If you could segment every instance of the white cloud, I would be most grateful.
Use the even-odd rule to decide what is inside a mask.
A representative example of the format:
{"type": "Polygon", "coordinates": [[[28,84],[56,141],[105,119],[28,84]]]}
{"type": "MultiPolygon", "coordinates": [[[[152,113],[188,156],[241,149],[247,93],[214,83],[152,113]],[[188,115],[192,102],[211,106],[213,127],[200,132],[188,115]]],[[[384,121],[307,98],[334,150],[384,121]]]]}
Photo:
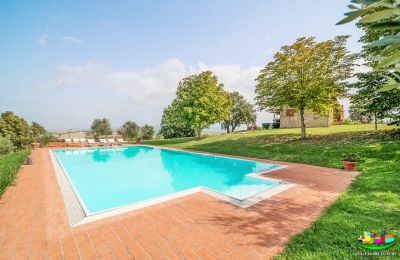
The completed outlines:
{"type": "MultiPolygon", "coordinates": [[[[71,65],[62,64],[57,67],[58,74],[53,83],[39,84],[39,90],[54,90],[58,88],[67,88],[76,93],[86,91],[93,94],[98,104],[108,104],[102,113],[101,108],[96,108],[96,113],[105,114],[110,113],[109,118],[116,118],[121,121],[125,118],[131,118],[139,122],[158,125],[161,118],[162,110],[174,99],[177,86],[181,79],[192,74],[207,70],[213,71],[227,91],[237,91],[254,104],[255,80],[262,66],[243,67],[238,64],[231,64],[209,65],[201,62],[194,66],[190,66],[175,58],[164,61],[156,66],[139,71],[131,70],[114,70],[110,67],[95,61],[89,61],[83,64],[71,65]]],[[[258,112],[258,124],[272,120],[272,115],[266,112],[258,112]]],[[[368,68],[360,65],[355,71],[364,73],[368,68]]],[[[349,103],[347,99],[341,100],[347,112],[349,103]]],[[[87,100],[83,99],[75,101],[83,106],[87,100]]]]}
{"type": "Polygon", "coordinates": [[[253,102],[255,81],[254,80],[261,67],[255,67],[243,68],[238,64],[216,65],[210,66],[201,62],[195,66],[190,66],[175,58],[167,60],[156,66],[139,71],[123,70],[114,70],[103,64],[93,61],[89,61],[83,64],[73,65],[68,65],[62,64],[57,67],[58,75],[52,84],[46,85],[46,88],[41,87],[40,89],[45,90],[69,87],[74,88],[79,91],[90,88],[97,93],[103,93],[105,97],[97,98],[101,103],[108,98],[105,93],[109,93],[119,101],[112,107],[117,111],[123,110],[122,106],[126,105],[143,119],[139,118],[135,120],[151,123],[154,125],[158,125],[161,119],[162,109],[168,105],[173,100],[179,81],[183,78],[192,74],[207,70],[212,70],[228,91],[237,91],[243,94],[249,101],[253,102]]]}
{"type": "Polygon", "coordinates": [[[79,74],[98,73],[104,67],[103,64],[97,62],[91,61],[89,61],[82,65],[59,65],[57,68],[58,71],[62,73],[62,75],[70,74],[76,76],[79,74]]]}
{"type": "Polygon", "coordinates": [[[83,40],[77,37],[71,36],[64,36],[63,39],[65,41],[75,43],[82,43],[83,41],[83,40]]]}
{"type": "Polygon", "coordinates": [[[192,67],[175,58],[164,61],[160,65],[140,71],[114,71],[106,68],[103,64],[91,61],[81,65],[59,65],[57,68],[60,74],[54,86],[60,86],[75,85],[96,86],[120,92],[129,95],[134,102],[146,103],[146,100],[155,99],[161,99],[163,104],[168,104],[174,95],[178,84],[181,79],[192,74],[207,70],[213,71],[228,91],[237,91],[243,94],[246,98],[251,99],[254,97],[254,81],[261,67],[255,67],[243,68],[239,65],[235,64],[209,66],[203,63],[199,63],[196,67],[192,67]]]}
{"type": "Polygon", "coordinates": [[[248,100],[252,101],[255,95],[254,93],[255,89],[255,79],[262,67],[252,66],[254,67],[242,68],[239,64],[224,65],[220,65],[208,66],[200,62],[199,67],[199,71],[209,70],[213,71],[218,78],[221,83],[223,83],[225,88],[229,91],[237,91],[243,95],[248,100]]]}
{"type": "Polygon", "coordinates": [[[43,34],[37,37],[37,39],[35,41],[36,44],[41,46],[45,46],[47,44],[47,40],[48,36],[45,32],[45,34],[43,34]]]}

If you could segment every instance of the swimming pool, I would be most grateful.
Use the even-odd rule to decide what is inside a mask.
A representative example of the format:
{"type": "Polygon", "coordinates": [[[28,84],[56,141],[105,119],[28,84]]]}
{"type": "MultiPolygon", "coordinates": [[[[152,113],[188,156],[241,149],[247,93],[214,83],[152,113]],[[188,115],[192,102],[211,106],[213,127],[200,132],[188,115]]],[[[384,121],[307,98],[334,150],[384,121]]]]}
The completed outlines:
{"type": "Polygon", "coordinates": [[[126,146],[124,147],[96,148],[85,148],[54,150],[55,155],[79,200],[86,214],[90,215],[133,204],[192,189],[197,187],[201,187],[240,201],[245,200],[253,196],[283,184],[284,182],[260,177],[254,174],[279,169],[282,165],[205,154],[143,146],[126,146]]]}

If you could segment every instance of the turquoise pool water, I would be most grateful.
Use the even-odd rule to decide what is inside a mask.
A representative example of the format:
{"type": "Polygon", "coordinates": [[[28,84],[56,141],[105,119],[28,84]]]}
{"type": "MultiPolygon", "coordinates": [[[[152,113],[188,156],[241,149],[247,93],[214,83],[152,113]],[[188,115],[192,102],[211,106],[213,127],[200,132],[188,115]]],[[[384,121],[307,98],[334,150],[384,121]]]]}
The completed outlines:
{"type": "Polygon", "coordinates": [[[58,160],[64,169],[87,214],[92,214],[130,204],[151,199],[200,186],[207,188],[237,199],[242,200],[281,184],[282,182],[263,179],[245,175],[279,168],[281,165],[216,156],[142,146],[131,146],[129,147],[56,150],[54,152],[58,160]]]}

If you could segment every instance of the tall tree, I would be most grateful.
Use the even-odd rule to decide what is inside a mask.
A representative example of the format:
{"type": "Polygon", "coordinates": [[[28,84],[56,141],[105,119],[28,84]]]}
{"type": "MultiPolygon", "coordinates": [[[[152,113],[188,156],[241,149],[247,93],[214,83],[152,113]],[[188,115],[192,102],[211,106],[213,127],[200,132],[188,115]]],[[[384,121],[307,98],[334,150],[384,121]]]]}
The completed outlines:
{"type": "Polygon", "coordinates": [[[16,115],[12,111],[7,111],[1,114],[0,125],[0,136],[8,137],[17,148],[21,148],[28,145],[32,142],[32,137],[30,129],[28,123],[22,118],[16,115]]]}
{"type": "Polygon", "coordinates": [[[387,80],[388,79],[376,72],[369,72],[365,73],[359,73],[356,75],[359,81],[350,86],[358,91],[351,96],[351,101],[352,105],[356,107],[360,110],[365,112],[365,114],[373,115],[375,122],[375,130],[377,130],[377,123],[378,119],[382,119],[386,117],[390,114],[398,112],[397,110],[400,108],[400,90],[394,89],[390,91],[380,92],[381,87],[386,84],[387,80]]]}
{"type": "Polygon", "coordinates": [[[142,127],[141,128],[141,138],[144,140],[152,140],[154,136],[155,130],[154,132],[154,127],[146,124],[142,127]]]}
{"type": "Polygon", "coordinates": [[[160,134],[166,139],[173,138],[186,137],[190,137],[195,136],[196,131],[194,127],[186,122],[180,119],[177,112],[176,107],[176,102],[171,102],[173,103],[163,110],[163,113],[160,126],[161,126],[160,130],[160,134]]]}
{"type": "Polygon", "coordinates": [[[127,121],[120,129],[119,131],[120,133],[126,140],[133,141],[140,136],[140,129],[138,125],[135,122],[131,121],[127,121]]]}
{"type": "Polygon", "coordinates": [[[348,36],[338,36],[331,40],[317,43],[313,37],[307,38],[299,38],[294,44],[282,47],[279,52],[274,55],[274,60],[268,63],[261,71],[256,80],[256,103],[261,110],[276,111],[280,111],[287,106],[298,110],[300,114],[301,128],[301,137],[306,138],[306,127],[304,117],[305,110],[309,110],[321,114],[328,113],[337,103],[337,98],[342,97],[346,93],[344,81],[352,75],[352,68],[355,56],[348,54],[345,45],[348,36]]]}
{"type": "Polygon", "coordinates": [[[104,118],[102,119],[98,118],[96,120],[95,118],[91,126],[91,130],[95,138],[98,140],[99,137],[103,135],[107,136],[108,135],[112,134],[111,124],[109,120],[110,119],[104,118]]]}
{"type": "Polygon", "coordinates": [[[369,64],[373,66],[376,72],[386,71],[381,75],[384,75],[388,78],[388,83],[379,91],[389,91],[400,87],[400,39],[399,35],[400,31],[400,5],[398,1],[384,0],[359,0],[351,2],[356,4],[347,6],[353,11],[345,13],[346,17],[336,24],[342,24],[347,23],[356,19],[361,18],[356,25],[364,30],[365,34],[360,41],[364,43],[363,52],[363,57],[369,61],[369,64]]]}
{"type": "Polygon", "coordinates": [[[45,128],[43,126],[36,122],[32,122],[30,129],[32,133],[32,135],[35,141],[37,141],[41,135],[45,134],[46,132],[45,128]]]}
{"type": "Polygon", "coordinates": [[[185,78],[180,82],[176,94],[176,99],[175,99],[178,115],[180,119],[190,125],[195,126],[197,137],[200,138],[202,130],[213,124],[225,119],[229,116],[231,102],[223,89],[223,85],[219,83],[216,76],[210,71],[206,71],[185,78]]]}
{"type": "Polygon", "coordinates": [[[226,119],[221,122],[222,129],[226,129],[227,133],[234,132],[236,128],[243,124],[255,124],[256,120],[256,114],[253,105],[246,100],[240,93],[236,92],[227,93],[230,99],[232,104],[230,110],[230,115],[226,119]]]}

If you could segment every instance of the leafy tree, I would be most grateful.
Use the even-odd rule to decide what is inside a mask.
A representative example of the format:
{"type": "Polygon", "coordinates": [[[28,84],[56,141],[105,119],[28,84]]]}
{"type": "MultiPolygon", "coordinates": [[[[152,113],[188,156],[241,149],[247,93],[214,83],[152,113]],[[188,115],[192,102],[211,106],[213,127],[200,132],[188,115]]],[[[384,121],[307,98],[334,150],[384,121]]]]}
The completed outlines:
{"type": "Polygon", "coordinates": [[[32,122],[32,125],[30,127],[32,134],[33,137],[35,141],[37,141],[41,135],[45,134],[46,132],[45,128],[43,126],[36,122],[32,122]]]}
{"type": "Polygon", "coordinates": [[[141,138],[144,140],[152,140],[154,136],[155,133],[154,128],[155,127],[145,124],[141,129],[141,138]]]}
{"type": "Polygon", "coordinates": [[[398,1],[378,0],[351,1],[359,5],[349,5],[348,7],[354,11],[346,13],[346,17],[337,24],[347,23],[360,17],[357,26],[365,30],[365,34],[360,41],[366,44],[363,49],[363,54],[364,58],[369,59],[374,58],[371,63],[376,71],[385,71],[388,78],[388,83],[379,91],[387,91],[400,88],[400,73],[399,69],[400,57],[400,6],[398,1]]]}
{"type": "Polygon", "coordinates": [[[344,96],[346,83],[344,81],[352,75],[352,67],[355,57],[354,55],[349,55],[346,49],[345,44],[348,36],[337,36],[332,40],[316,43],[313,37],[307,38],[299,38],[294,44],[287,46],[283,46],[279,52],[274,55],[274,60],[268,63],[261,71],[256,80],[256,103],[261,110],[267,110],[273,112],[280,111],[287,106],[298,110],[300,114],[301,126],[301,137],[306,138],[306,126],[304,120],[304,111],[309,110],[321,114],[328,113],[337,103],[337,98],[344,96]]]}
{"type": "Polygon", "coordinates": [[[195,129],[194,127],[179,119],[177,115],[176,108],[176,103],[174,102],[166,108],[164,109],[161,121],[161,127],[159,132],[163,137],[168,139],[171,138],[190,137],[195,136],[195,129]]]}
{"type": "Polygon", "coordinates": [[[232,105],[230,109],[230,113],[229,117],[222,121],[221,124],[222,129],[226,129],[227,133],[234,132],[234,130],[242,124],[255,124],[256,116],[254,108],[252,104],[245,100],[245,99],[240,93],[236,92],[228,93],[231,100],[232,105]]]}
{"type": "Polygon", "coordinates": [[[360,122],[364,120],[367,120],[368,122],[372,121],[372,114],[367,112],[365,109],[360,107],[360,106],[353,104],[351,104],[349,108],[349,117],[352,121],[356,122],[360,122]]]}
{"type": "Polygon", "coordinates": [[[125,139],[129,141],[133,141],[140,136],[140,129],[138,125],[135,122],[131,121],[127,121],[120,129],[119,131],[125,139]]]}
{"type": "Polygon", "coordinates": [[[182,121],[189,125],[193,125],[196,130],[197,137],[200,138],[202,130],[215,123],[219,122],[229,117],[231,102],[223,89],[223,85],[218,83],[217,77],[213,75],[211,71],[206,71],[185,78],[180,82],[176,94],[176,98],[175,100],[177,108],[178,116],[182,121]]]}
{"type": "Polygon", "coordinates": [[[49,142],[57,142],[58,140],[54,135],[48,132],[43,133],[45,134],[40,135],[40,137],[35,141],[39,142],[41,147],[43,147],[47,145],[48,145],[49,142]]]}
{"type": "Polygon", "coordinates": [[[12,141],[8,137],[4,137],[0,135],[0,155],[3,155],[11,152],[14,151],[15,148],[12,141]]]}
{"type": "Polygon", "coordinates": [[[91,131],[93,134],[96,140],[98,140],[100,136],[104,135],[106,136],[112,134],[111,124],[109,120],[110,119],[105,118],[101,119],[99,118],[96,119],[95,118],[91,126],[91,131]]]}
{"type": "Polygon", "coordinates": [[[361,73],[357,74],[358,82],[351,85],[351,87],[357,89],[357,93],[351,96],[351,101],[353,106],[357,107],[360,111],[364,111],[366,115],[373,115],[375,122],[375,130],[377,130],[377,125],[378,119],[382,119],[388,116],[391,112],[395,111],[400,108],[400,90],[395,89],[391,91],[379,92],[382,86],[386,84],[387,80],[386,78],[375,72],[369,72],[367,73],[361,73]]]}
{"type": "Polygon", "coordinates": [[[12,111],[7,111],[1,114],[0,127],[0,135],[4,136],[8,136],[11,141],[12,141],[13,145],[17,147],[17,148],[21,148],[28,145],[32,142],[32,136],[29,127],[28,123],[22,118],[16,115],[12,111]]]}

